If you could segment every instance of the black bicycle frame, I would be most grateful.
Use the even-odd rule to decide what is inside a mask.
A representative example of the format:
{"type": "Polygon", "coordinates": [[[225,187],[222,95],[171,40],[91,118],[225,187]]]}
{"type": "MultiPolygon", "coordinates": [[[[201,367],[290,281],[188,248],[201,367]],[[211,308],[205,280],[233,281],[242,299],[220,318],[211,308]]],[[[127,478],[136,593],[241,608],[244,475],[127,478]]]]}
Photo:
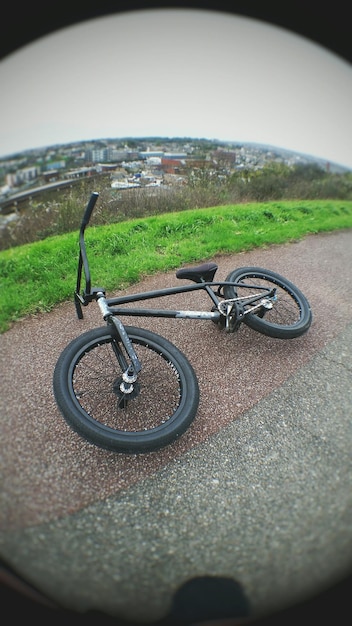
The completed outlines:
{"type": "MultiPolygon", "coordinates": [[[[199,282],[188,285],[184,285],[112,298],[106,298],[104,289],[100,287],[91,288],[91,279],[84,238],[84,232],[90,218],[99,194],[95,191],[91,196],[82,220],[79,237],[79,245],[80,249],[78,265],[76,290],[74,296],[78,318],[83,319],[82,307],[87,305],[94,300],[98,300],[105,320],[112,316],[130,316],[211,320],[217,322],[222,315],[217,307],[221,301],[220,289],[226,285],[236,286],[236,283],[224,281],[206,281],[201,278],[199,282]],[[213,302],[215,310],[209,311],[158,309],[147,309],[124,307],[120,305],[183,293],[191,292],[200,290],[205,290],[213,302]],[[84,270],[85,280],[85,291],[80,295],[82,269],[84,270]],[[217,293],[212,289],[218,287],[217,293]]],[[[266,292],[266,296],[270,298],[276,291],[262,286],[255,286],[260,291],[266,292]]],[[[257,294],[246,298],[247,305],[256,303],[262,296],[257,294]]],[[[253,288],[253,285],[246,285],[241,282],[241,287],[253,288]]]]}
{"type": "Polygon", "coordinates": [[[149,300],[160,297],[165,297],[181,293],[192,292],[198,290],[206,290],[213,302],[217,306],[220,300],[212,290],[212,286],[219,286],[225,283],[205,282],[188,285],[184,285],[177,287],[168,288],[147,292],[136,293],[130,295],[107,299],[107,305],[112,308],[112,315],[126,315],[148,317],[160,317],[173,318],[218,320],[220,315],[219,311],[208,312],[204,311],[182,310],[160,309],[126,308],[115,308],[121,305],[138,301],[142,301],[149,300]]]}

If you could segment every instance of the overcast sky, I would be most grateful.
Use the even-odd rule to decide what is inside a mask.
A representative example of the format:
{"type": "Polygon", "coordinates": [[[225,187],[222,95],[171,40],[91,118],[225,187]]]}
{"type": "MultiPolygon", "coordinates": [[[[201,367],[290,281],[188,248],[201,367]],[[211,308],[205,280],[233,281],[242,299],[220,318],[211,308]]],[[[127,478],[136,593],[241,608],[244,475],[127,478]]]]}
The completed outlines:
{"type": "Polygon", "coordinates": [[[82,140],[119,137],[184,136],[267,144],[309,154],[352,168],[352,66],[346,61],[320,46],[286,30],[249,18],[212,11],[184,9],[149,9],[99,18],[60,30],[31,44],[4,58],[0,63],[1,114],[0,119],[0,158],[27,149],[82,140]]]}

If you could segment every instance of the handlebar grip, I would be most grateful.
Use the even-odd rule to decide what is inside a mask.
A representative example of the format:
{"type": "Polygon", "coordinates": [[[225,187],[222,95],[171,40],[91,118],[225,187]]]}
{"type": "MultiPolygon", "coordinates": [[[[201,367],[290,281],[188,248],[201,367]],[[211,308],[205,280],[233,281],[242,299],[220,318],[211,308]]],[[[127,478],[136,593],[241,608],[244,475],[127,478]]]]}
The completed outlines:
{"type": "Polygon", "coordinates": [[[89,201],[82,219],[81,228],[84,229],[89,222],[91,216],[96,202],[98,198],[99,194],[98,192],[92,192],[91,196],[89,201]]]}

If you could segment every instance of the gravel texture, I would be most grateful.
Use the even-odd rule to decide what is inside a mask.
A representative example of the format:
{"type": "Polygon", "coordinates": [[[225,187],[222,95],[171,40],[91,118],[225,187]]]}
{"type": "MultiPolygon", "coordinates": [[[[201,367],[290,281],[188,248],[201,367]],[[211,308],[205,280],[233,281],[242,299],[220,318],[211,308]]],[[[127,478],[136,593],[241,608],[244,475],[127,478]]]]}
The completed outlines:
{"type": "MultiPolygon", "coordinates": [[[[276,271],[295,283],[306,295],[313,310],[313,323],[307,335],[288,341],[266,338],[243,325],[235,335],[225,335],[211,321],[123,318],[123,322],[151,329],[168,338],[186,354],[198,376],[201,398],[198,413],[192,426],[178,441],[160,451],[136,456],[104,451],[86,442],[69,428],[55,404],[52,389],[52,374],[57,359],[64,346],[79,333],[101,324],[100,312],[94,304],[85,309],[85,320],[77,320],[72,302],[57,306],[52,312],[23,319],[0,337],[1,361],[1,461],[0,552],[16,567],[62,604],[82,610],[103,605],[108,611],[137,619],[158,618],[168,609],[171,591],[188,576],[207,572],[239,576],[258,612],[276,607],[271,590],[276,584],[283,604],[304,594],[302,584],[312,588],[329,580],[329,564],[335,553],[334,576],[348,566],[351,531],[351,504],[348,492],[350,461],[345,455],[351,402],[347,363],[351,355],[348,327],[352,305],[352,230],[308,236],[303,241],[214,258],[219,267],[217,277],[222,280],[234,268],[255,265],[276,271]],[[345,333],[332,358],[323,354],[345,333]],[[308,575],[304,575],[308,550],[311,561],[308,575]],[[314,484],[326,485],[317,495],[314,484]],[[340,385],[347,389],[341,400],[340,385]],[[290,513],[294,523],[286,527],[290,513]],[[238,543],[232,540],[235,529],[238,543]],[[333,446],[330,440],[334,428],[333,446]]],[[[178,309],[208,309],[210,303],[201,294],[184,294],[153,304],[178,309]]],[[[181,284],[172,272],[148,277],[126,293],[154,289],[181,284]]]]}

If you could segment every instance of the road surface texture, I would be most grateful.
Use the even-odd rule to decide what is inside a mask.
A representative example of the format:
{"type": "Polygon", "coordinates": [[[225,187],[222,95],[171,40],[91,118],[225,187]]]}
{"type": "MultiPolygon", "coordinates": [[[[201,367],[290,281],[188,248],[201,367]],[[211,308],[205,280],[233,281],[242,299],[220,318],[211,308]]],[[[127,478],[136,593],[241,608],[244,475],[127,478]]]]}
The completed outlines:
{"type": "MultiPolygon", "coordinates": [[[[210,321],[161,319],[123,318],[124,322],[152,329],[175,343],[191,361],[199,381],[201,402],[193,425],[177,442],[157,452],[139,455],[126,455],[105,451],[81,439],[64,421],[54,401],[52,389],[53,368],[63,347],[75,336],[102,323],[97,305],[84,308],[84,320],[77,320],[73,303],[60,304],[52,312],[28,317],[0,336],[1,362],[1,470],[0,555],[13,569],[56,603],[81,615],[92,610],[139,624],[162,620],[169,613],[175,591],[188,580],[199,576],[232,578],[240,584],[256,619],[316,596],[349,573],[352,566],[351,350],[352,342],[352,230],[308,236],[301,241],[214,258],[219,267],[216,277],[223,280],[236,267],[255,265],[276,271],[295,283],[306,295],[312,307],[313,323],[307,335],[288,341],[268,338],[243,325],[236,334],[227,335],[210,321]]],[[[179,309],[210,308],[205,295],[187,293],[152,304],[179,309]]],[[[126,293],[182,284],[172,272],[150,276],[126,293]]]]}

